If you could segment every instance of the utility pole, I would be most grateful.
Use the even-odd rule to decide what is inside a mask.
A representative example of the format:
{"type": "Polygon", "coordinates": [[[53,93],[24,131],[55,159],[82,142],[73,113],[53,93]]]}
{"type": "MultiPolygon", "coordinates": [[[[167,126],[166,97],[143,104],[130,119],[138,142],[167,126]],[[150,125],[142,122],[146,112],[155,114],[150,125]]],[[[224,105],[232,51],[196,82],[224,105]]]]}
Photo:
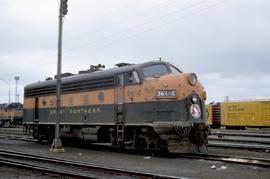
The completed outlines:
{"type": "Polygon", "coordinates": [[[8,103],[10,104],[10,86],[11,82],[10,81],[10,76],[9,79],[9,84],[8,82],[9,90],[9,101],[8,99],[9,102],[8,103]]]}
{"type": "Polygon", "coordinates": [[[59,22],[58,41],[58,49],[57,68],[57,75],[56,94],[56,118],[55,133],[55,137],[52,144],[50,151],[55,152],[65,152],[65,150],[62,146],[62,142],[59,135],[60,123],[61,113],[60,115],[60,110],[61,88],[61,71],[62,51],[62,32],[63,18],[67,13],[68,12],[67,7],[68,6],[67,3],[68,0],[60,0],[59,15],[59,22]]]}
{"type": "Polygon", "coordinates": [[[7,83],[4,79],[0,78],[0,80],[6,84],[7,86],[8,84],[9,89],[9,93],[8,104],[10,104],[10,86],[11,82],[10,81],[10,76],[9,78],[9,82],[7,83]]]}
{"type": "Polygon", "coordinates": [[[18,90],[18,82],[20,78],[19,76],[15,76],[14,78],[16,82],[15,89],[15,103],[19,103],[19,99],[18,90]]]}

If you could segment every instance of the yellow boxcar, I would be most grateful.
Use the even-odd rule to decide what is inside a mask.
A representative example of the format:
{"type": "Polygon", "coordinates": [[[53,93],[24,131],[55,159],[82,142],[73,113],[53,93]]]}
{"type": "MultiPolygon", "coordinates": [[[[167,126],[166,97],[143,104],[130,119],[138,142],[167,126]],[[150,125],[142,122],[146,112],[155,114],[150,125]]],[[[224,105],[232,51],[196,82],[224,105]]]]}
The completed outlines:
{"type": "Polygon", "coordinates": [[[270,127],[270,100],[264,101],[260,100],[262,101],[254,101],[232,102],[227,102],[221,103],[221,125],[224,126],[233,126],[254,127],[270,127]]]}
{"type": "Polygon", "coordinates": [[[212,125],[212,106],[214,105],[211,104],[209,104],[205,106],[206,113],[208,121],[208,125],[212,125]]]}
{"type": "Polygon", "coordinates": [[[5,110],[4,109],[0,109],[0,119],[4,118],[5,112],[5,110]]]}

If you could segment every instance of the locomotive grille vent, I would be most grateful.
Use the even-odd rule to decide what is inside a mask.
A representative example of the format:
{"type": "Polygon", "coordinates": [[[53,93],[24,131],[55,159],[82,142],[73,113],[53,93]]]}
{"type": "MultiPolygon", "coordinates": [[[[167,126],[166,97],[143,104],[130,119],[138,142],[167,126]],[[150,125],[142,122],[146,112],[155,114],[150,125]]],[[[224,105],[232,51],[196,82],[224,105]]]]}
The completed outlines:
{"type": "MultiPolygon", "coordinates": [[[[114,86],[115,82],[114,78],[112,77],[108,78],[106,78],[93,80],[89,80],[89,79],[82,81],[78,81],[71,83],[63,83],[61,87],[61,91],[64,93],[73,92],[84,91],[93,89],[97,89],[110,87],[114,86]]],[[[25,97],[37,96],[48,95],[55,95],[56,93],[56,83],[54,87],[54,85],[52,86],[41,87],[32,89],[26,89],[25,92],[25,97]]]]}
{"type": "Polygon", "coordinates": [[[177,134],[182,138],[189,136],[189,135],[191,128],[192,127],[186,127],[178,126],[174,126],[174,128],[177,134]]]}

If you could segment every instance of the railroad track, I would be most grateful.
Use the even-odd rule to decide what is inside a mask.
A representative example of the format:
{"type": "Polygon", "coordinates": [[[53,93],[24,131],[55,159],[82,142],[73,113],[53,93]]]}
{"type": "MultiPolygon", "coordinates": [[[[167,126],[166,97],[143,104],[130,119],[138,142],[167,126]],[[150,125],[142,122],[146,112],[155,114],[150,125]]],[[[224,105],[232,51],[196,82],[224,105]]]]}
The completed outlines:
{"type": "MultiPolygon", "coordinates": [[[[209,137],[209,142],[208,147],[224,148],[233,149],[261,151],[270,151],[270,134],[260,133],[243,133],[227,132],[223,132],[222,130],[221,136],[223,137],[218,137],[219,132],[213,132],[209,137]]],[[[5,134],[1,132],[8,131],[10,130],[6,129],[4,131],[0,132],[0,138],[8,138],[12,140],[18,140],[32,142],[36,142],[38,141],[30,137],[22,134],[22,130],[20,129],[19,131],[12,128],[12,130],[6,134],[5,134]],[[13,130],[14,134],[11,134],[13,130]]],[[[102,146],[102,143],[97,145],[102,146]]],[[[93,146],[95,145],[94,143],[93,146]]]]}
{"type": "Polygon", "coordinates": [[[15,134],[19,135],[22,135],[23,133],[23,128],[1,128],[0,126],[0,134],[8,134],[17,135],[15,134]]]}
{"type": "MultiPolygon", "coordinates": [[[[44,157],[40,157],[33,155],[17,152],[0,149],[0,163],[21,167],[38,170],[42,172],[66,176],[86,178],[100,178],[105,177],[109,178],[118,176],[132,178],[182,178],[180,177],[174,176],[158,175],[150,173],[146,173],[135,171],[130,171],[123,169],[119,169],[108,167],[98,166],[98,165],[80,162],[67,160],[56,158],[44,157]]],[[[249,165],[270,168],[270,159],[249,157],[237,156],[222,155],[204,154],[172,154],[173,157],[175,155],[180,158],[195,159],[200,159],[214,161],[219,161],[229,163],[239,164],[244,165],[249,165]]]]}
{"type": "Polygon", "coordinates": [[[17,140],[31,142],[37,142],[37,140],[35,139],[32,138],[34,137],[30,137],[27,135],[12,135],[0,134],[0,138],[7,138],[11,140],[17,140]]]}
{"type": "Polygon", "coordinates": [[[236,136],[251,137],[269,138],[270,138],[270,134],[266,133],[259,133],[243,132],[239,132],[223,131],[212,131],[211,133],[212,135],[223,136],[236,136]]]}
{"type": "Polygon", "coordinates": [[[207,146],[210,147],[224,148],[241,149],[249,150],[260,151],[270,151],[270,145],[257,144],[247,143],[232,142],[220,141],[209,141],[207,146]]]}
{"type": "Polygon", "coordinates": [[[269,151],[270,149],[270,135],[266,134],[261,134],[255,133],[257,134],[245,133],[235,133],[231,134],[231,133],[224,135],[218,135],[218,133],[215,134],[217,135],[209,135],[208,139],[209,141],[208,147],[219,147],[226,148],[243,149],[254,150],[265,151],[269,151]]]}
{"type": "Polygon", "coordinates": [[[235,142],[243,143],[260,144],[270,144],[270,137],[268,138],[252,137],[229,137],[225,136],[223,137],[219,137],[211,135],[209,137],[208,135],[208,140],[211,141],[218,141],[235,142]]]}
{"type": "MultiPolygon", "coordinates": [[[[20,152],[10,151],[0,149],[0,163],[33,170],[37,170],[44,173],[54,174],[67,177],[86,178],[169,178],[167,179],[183,178],[176,176],[161,175],[136,171],[132,171],[124,169],[100,166],[95,164],[81,162],[62,159],[59,158],[43,157],[28,154],[20,152]]],[[[223,155],[201,154],[175,154],[179,158],[196,159],[196,160],[200,159],[214,161],[237,164],[246,165],[257,166],[266,168],[270,168],[270,159],[257,158],[249,157],[243,157],[223,155]]]]}
{"type": "Polygon", "coordinates": [[[201,154],[182,154],[178,156],[192,159],[200,159],[216,161],[220,161],[230,163],[240,164],[245,165],[250,165],[263,167],[268,168],[270,167],[270,159],[261,158],[247,157],[232,156],[226,155],[201,154]]]}
{"type": "Polygon", "coordinates": [[[38,171],[67,177],[86,178],[128,178],[126,179],[133,178],[153,178],[160,179],[158,178],[178,179],[183,177],[174,176],[162,175],[137,171],[133,171],[124,169],[101,166],[94,164],[81,162],[62,159],[58,158],[44,157],[19,152],[11,151],[0,149],[0,163],[17,167],[20,167],[33,170],[38,170],[38,171]]]}
{"type": "MultiPolygon", "coordinates": [[[[229,139],[223,139],[225,138],[217,139],[218,138],[213,139],[209,138],[208,148],[209,147],[224,148],[240,149],[240,150],[244,149],[245,150],[264,151],[270,151],[270,145],[268,141],[257,141],[259,142],[253,141],[248,141],[229,139]]],[[[32,137],[27,136],[9,135],[1,135],[0,133],[0,138],[7,138],[11,140],[17,140],[31,142],[37,142],[37,140],[32,138],[32,137]]],[[[109,145],[97,144],[91,144],[91,146],[96,147],[100,146],[101,147],[105,147],[109,148],[109,145]]]]}

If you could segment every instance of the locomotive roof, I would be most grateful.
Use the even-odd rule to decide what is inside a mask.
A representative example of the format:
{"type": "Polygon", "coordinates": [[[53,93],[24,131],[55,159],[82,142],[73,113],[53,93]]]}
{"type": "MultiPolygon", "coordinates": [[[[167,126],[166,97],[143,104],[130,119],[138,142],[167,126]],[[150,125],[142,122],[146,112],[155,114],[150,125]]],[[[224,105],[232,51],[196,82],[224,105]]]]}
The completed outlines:
{"type": "Polygon", "coordinates": [[[0,104],[0,109],[22,109],[23,108],[23,104],[19,103],[9,103],[11,104],[7,103],[4,103],[0,104]]]}
{"type": "Polygon", "coordinates": [[[6,109],[6,108],[8,105],[8,103],[1,103],[0,105],[0,109],[6,109]]]}
{"type": "MultiPolygon", "coordinates": [[[[167,64],[167,62],[163,61],[151,61],[147,62],[138,64],[133,64],[125,66],[112,68],[106,70],[93,72],[89,73],[79,74],[71,75],[73,76],[63,77],[61,79],[61,83],[64,84],[71,83],[83,80],[85,80],[90,79],[88,80],[96,79],[100,79],[108,77],[112,77],[116,75],[118,73],[129,72],[127,71],[137,70],[140,74],[140,72],[143,67],[158,64],[167,64]]],[[[45,87],[52,86],[56,86],[56,79],[52,80],[48,80],[48,81],[37,82],[33,83],[26,86],[25,85],[25,90],[30,90],[32,89],[45,87]]]]}

